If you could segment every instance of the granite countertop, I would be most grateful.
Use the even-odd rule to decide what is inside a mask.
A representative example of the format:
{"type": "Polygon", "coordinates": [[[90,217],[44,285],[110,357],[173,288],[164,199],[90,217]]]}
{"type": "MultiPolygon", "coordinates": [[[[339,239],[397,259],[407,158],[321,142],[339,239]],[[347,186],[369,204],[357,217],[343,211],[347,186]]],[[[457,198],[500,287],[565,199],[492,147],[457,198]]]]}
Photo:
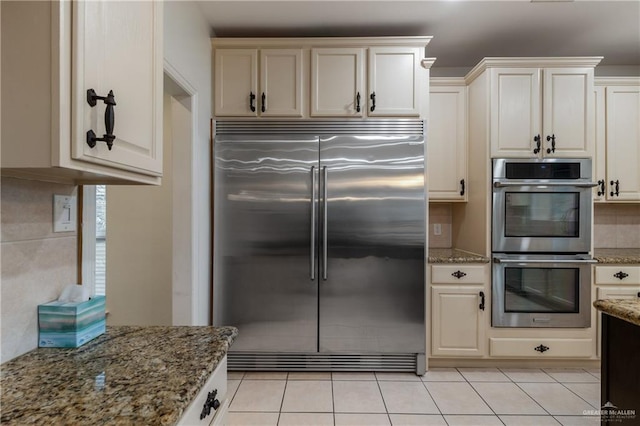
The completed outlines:
{"type": "Polygon", "coordinates": [[[598,299],[592,305],[602,312],[623,320],[636,325],[640,326],[640,301],[636,299],[605,299],[607,300],[598,299]]]}
{"type": "Polygon", "coordinates": [[[73,425],[98,424],[121,425],[171,425],[176,423],[224,356],[237,335],[237,329],[233,327],[186,326],[182,327],[150,327],[108,326],[105,334],[76,349],[50,348],[39,348],[0,365],[1,407],[1,424],[73,425]]]}
{"type": "Polygon", "coordinates": [[[640,248],[628,248],[612,249],[596,248],[594,251],[594,259],[603,264],[640,264],[640,248]]]}
{"type": "Polygon", "coordinates": [[[491,258],[462,250],[454,249],[428,248],[428,263],[489,263],[491,258]]]}

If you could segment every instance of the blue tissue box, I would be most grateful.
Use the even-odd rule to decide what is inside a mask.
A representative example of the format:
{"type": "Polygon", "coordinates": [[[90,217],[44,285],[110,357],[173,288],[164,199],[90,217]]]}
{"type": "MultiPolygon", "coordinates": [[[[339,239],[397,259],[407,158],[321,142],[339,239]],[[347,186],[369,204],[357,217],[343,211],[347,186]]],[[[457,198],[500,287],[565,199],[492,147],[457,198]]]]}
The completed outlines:
{"type": "Polygon", "coordinates": [[[38,305],[39,347],[62,347],[71,348],[78,347],[104,333],[106,324],[105,317],[105,296],[97,296],[85,302],[62,302],[56,301],[38,305]]]}

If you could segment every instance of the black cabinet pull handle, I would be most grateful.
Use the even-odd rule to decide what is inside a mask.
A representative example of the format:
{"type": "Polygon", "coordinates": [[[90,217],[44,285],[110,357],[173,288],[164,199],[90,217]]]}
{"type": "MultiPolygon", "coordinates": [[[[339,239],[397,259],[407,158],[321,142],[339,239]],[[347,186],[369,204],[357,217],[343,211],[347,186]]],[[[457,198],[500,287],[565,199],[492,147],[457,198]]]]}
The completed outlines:
{"type": "Polygon", "coordinates": [[[547,154],[554,153],[555,153],[555,140],[556,138],[554,133],[552,136],[547,136],[546,140],[551,142],[552,145],[551,148],[547,148],[547,154]]]}
{"type": "Polygon", "coordinates": [[[637,295],[638,298],[640,298],[640,292],[638,292],[637,295]]]}
{"type": "Polygon", "coordinates": [[[200,421],[206,417],[211,414],[211,409],[216,410],[219,408],[220,404],[219,400],[216,398],[217,394],[217,388],[212,392],[208,392],[207,398],[203,406],[200,416],[200,421]]]}
{"type": "Polygon", "coordinates": [[[483,291],[481,291],[480,290],[479,295],[481,299],[480,306],[479,304],[479,309],[484,311],[485,309],[485,295],[483,291]]]}
{"type": "Polygon", "coordinates": [[[249,107],[252,112],[255,112],[256,110],[254,103],[256,96],[253,92],[250,92],[250,98],[249,96],[250,103],[249,107]]]}
{"type": "Polygon", "coordinates": [[[459,270],[451,274],[454,277],[458,279],[460,279],[465,276],[467,275],[467,274],[459,270]]]}
{"type": "Polygon", "coordinates": [[[372,113],[375,109],[376,105],[376,100],[375,102],[376,96],[374,91],[370,96],[370,98],[372,101],[372,107],[371,105],[370,110],[372,113]]]}
{"type": "Polygon", "coordinates": [[[465,193],[465,179],[461,179],[463,180],[460,180],[461,189],[460,194],[462,197],[465,193]]]}
{"type": "Polygon", "coordinates": [[[622,271],[620,271],[613,275],[614,277],[619,279],[622,280],[629,276],[628,274],[622,271]]]}
{"type": "Polygon", "coordinates": [[[534,135],[534,140],[536,143],[536,147],[533,151],[534,154],[538,154],[540,152],[541,148],[541,138],[539,134],[535,136],[534,135]]]}
{"type": "Polygon", "coordinates": [[[600,196],[605,195],[606,192],[605,187],[605,180],[598,180],[598,182],[597,182],[600,188],[598,191],[597,195],[600,196]]]}
{"type": "Polygon", "coordinates": [[[356,99],[356,112],[360,112],[361,110],[360,102],[361,100],[361,96],[359,92],[357,92],[356,99]]]}
{"type": "Polygon", "coordinates": [[[614,185],[615,187],[615,191],[611,191],[610,194],[610,196],[619,196],[619,180],[613,181],[614,180],[610,181],[610,185],[614,185]]]}
{"type": "Polygon", "coordinates": [[[264,92],[263,91],[261,98],[262,105],[261,107],[261,111],[263,114],[266,110],[266,96],[264,92]]]}
{"type": "Polygon", "coordinates": [[[550,348],[542,344],[537,347],[534,348],[534,350],[539,352],[542,353],[543,353],[550,349],[550,348]]]}
{"type": "Polygon", "coordinates": [[[96,94],[95,90],[91,88],[87,90],[87,102],[92,107],[96,106],[98,100],[102,100],[106,106],[104,119],[106,135],[105,133],[102,138],[98,138],[94,131],[92,130],[87,131],[86,138],[87,144],[92,148],[96,147],[96,142],[101,141],[106,143],[109,150],[113,148],[113,143],[116,137],[113,133],[115,121],[115,115],[114,106],[116,105],[114,93],[111,89],[107,96],[103,97],[96,94]]]}

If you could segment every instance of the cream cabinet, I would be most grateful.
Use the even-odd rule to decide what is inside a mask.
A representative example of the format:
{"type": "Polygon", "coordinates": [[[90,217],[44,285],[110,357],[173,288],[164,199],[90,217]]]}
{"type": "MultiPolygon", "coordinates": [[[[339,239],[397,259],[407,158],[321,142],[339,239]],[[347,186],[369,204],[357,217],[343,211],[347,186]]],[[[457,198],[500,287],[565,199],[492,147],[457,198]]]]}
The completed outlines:
{"type": "Polygon", "coordinates": [[[430,78],[430,84],[429,111],[427,123],[427,169],[429,174],[428,185],[429,201],[467,201],[467,163],[466,104],[466,87],[463,79],[430,78]]]}
{"type": "Polygon", "coordinates": [[[486,327],[487,320],[490,315],[489,272],[489,265],[463,265],[432,265],[430,272],[431,322],[431,357],[483,357],[486,353],[486,327]]]}
{"type": "Polygon", "coordinates": [[[480,77],[484,85],[481,94],[488,106],[488,135],[492,157],[589,157],[593,155],[594,147],[593,121],[594,113],[593,84],[594,67],[600,62],[600,57],[574,58],[485,58],[465,77],[469,84],[480,77]]]}
{"type": "Polygon", "coordinates": [[[421,73],[421,59],[420,48],[381,46],[365,48],[337,47],[333,48],[314,48],[311,52],[311,116],[360,117],[420,116],[420,105],[419,80],[421,73]]]}
{"type": "Polygon", "coordinates": [[[136,183],[159,184],[162,171],[163,6],[161,2],[139,2],[80,1],[76,2],[10,2],[2,4],[2,40],[13,40],[2,47],[2,175],[74,183],[136,183]]]}
{"type": "Polygon", "coordinates": [[[595,192],[596,199],[609,202],[640,202],[640,130],[640,78],[632,77],[630,78],[597,78],[596,83],[595,95],[596,103],[596,142],[597,146],[595,171],[599,185],[595,192]]]}
{"type": "Polygon", "coordinates": [[[301,117],[303,113],[303,49],[250,49],[242,48],[240,49],[216,49],[214,59],[214,101],[215,115],[221,117],[231,116],[238,117],[301,117]]]}

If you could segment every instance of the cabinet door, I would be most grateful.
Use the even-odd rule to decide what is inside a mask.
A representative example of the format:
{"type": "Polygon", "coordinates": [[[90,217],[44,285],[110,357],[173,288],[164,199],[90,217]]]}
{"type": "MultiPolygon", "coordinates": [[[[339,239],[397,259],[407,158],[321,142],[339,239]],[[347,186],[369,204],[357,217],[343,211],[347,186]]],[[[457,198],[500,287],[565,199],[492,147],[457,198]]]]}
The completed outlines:
{"type": "Polygon", "coordinates": [[[258,106],[257,78],[258,74],[257,61],[258,57],[257,49],[216,49],[214,59],[214,107],[216,116],[244,116],[253,117],[257,116],[258,106]]]}
{"type": "Polygon", "coordinates": [[[418,93],[420,69],[420,48],[386,47],[373,47],[369,49],[368,64],[368,91],[367,98],[369,106],[367,110],[368,116],[420,116],[420,98],[418,93]]]}
{"type": "Polygon", "coordinates": [[[546,68],[543,73],[544,77],[543,86],[543,155],[554,157],[577,157],[592,156],[594,149],[594,138],[592,122],[595,116],[593,92],[593,68],[546,68]],[[552,143],[555,136],[555,151],[552,143]]]}
{"type": "Polygon", "coordinates": [[[432,303],[432,340],[431,345],[432,355],[445,356],[482,356],[485,350],[484,333],[484,312],[488,312],[488,306],[483,311],[479,308],[482,301],[481,294],[484,290],[484,286],[468,286],[432,285],[431,291],[432,303]]]}
{"type": "Polygon", "coordinates": [[[533,157],[540,156],[542,151],[534,153],[536,146],[535,137],[541,134],[541,99],[540,68],[496,68],[491,70],[490,133],[492,157],[533,157]]]}
{"type": "Polygon", "coordinates": [[[640,201],[640,139],[640,87],[628,86],[608,86],[606,90],[606,140],[607,182],[608,186],[607,199],[618,201],[640,201]]]}
{"type": "Polygon", "coordinates": [[[464,86],[455,86],[445,87],[432,85],[430,91],[430,102],[429,115],[427,123],[427,147],[428,151],[427,160],[429,200],[459,200],[463,201],[467,199],[466,182],[466,160],[467,156],[466,143],[466,90],[464,86]],[[461,188],[465,184],[465,189],[461,188]]]}
{"type": "Polygon", "coordinates": [[[333,116],[362,117],[367,106],[366,97],[364,90],[364,48],[319,48],[311,50],[311,60],[312,64],[311,75],[311,116],[333,116]]]}
{"type": "Polygon", "coordinates": [[[163,81],[162,2],[142,2],[79,1],[73,3],[72,90],[72,158],[140,173],[159,176],[162,172],[162,95],[163,81]],[[87,101],[87,89],[92,89],[100,96],[106,96],[112,90],[115,102],[114,110],[113,146],[110,150],[106,143],[98,141],[93,149],[87,142],[87,131],[92,130],[99,139],[106,134],[107,106],[101,99],[92,108],[87,101]]]}
{"type": "Polygon", "coordinates": [[[262,49],[260,53],[260,98],[259,103],[261,116],[283,116],[302,117],[302,94],[303,90],[302,49],[262,49]]]}
{"type": "Polygon", "coordinates": [[[593,175],[594,179],[599,185],[593,189],[594,202],[602,202],[606,200],[607,187],[606,178],[606,129],[605,125],[606,119],[605,96],[605,87],[599,86],[594,88],[594,99],[595,119],[592,124],[594,129],[595,139],[595,154],[593,160],[593,175]]]}

